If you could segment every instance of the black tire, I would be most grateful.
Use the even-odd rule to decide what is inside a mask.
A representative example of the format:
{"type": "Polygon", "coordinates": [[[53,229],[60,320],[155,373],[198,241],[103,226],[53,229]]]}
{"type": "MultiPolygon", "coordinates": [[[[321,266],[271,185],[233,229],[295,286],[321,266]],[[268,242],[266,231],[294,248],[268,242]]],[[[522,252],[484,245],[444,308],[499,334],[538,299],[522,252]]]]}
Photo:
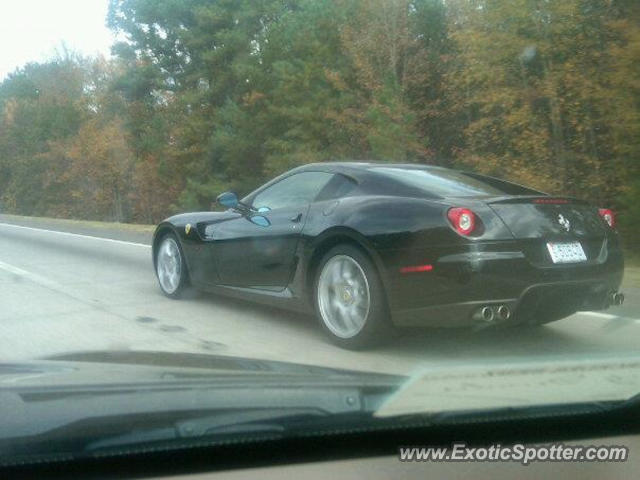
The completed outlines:
{"type": "Polygon", "coordinates": [[[155,252],[154,264],[156,276],[162,293],[166,296],[173,299],[179,299],[184,295],[190,285],[188,271],[183,252],[179,240],[173,232],[168,232],[161,237],[158,242],[158,247],[155,252]],[[159,256],[166,241],[174,241],[180,265],[180,272],[178,284],[175,290],[169,291],[166,289],[161,280],[159,270],[159,256]]]}
{"type": "Polygon", "coordinates": [[[373,263],[368,256],[357,247],[347,244],[340,244],[326,253],[320,261],[315,273],[313,297],[317,319],[328,338],[335,344],[346,349],[357,350],[379,345],[393,333],[393,328],[390,322],[385,292],[381,280],[373,263]],[[338,256],[346,256],[356,261],[366,278],[369,290],[369,308],[362,328],[353,336],[346,338],[338,336],[328,327],[321,311],[320,302],[319,281],[324,268],[330,260],[338,256]]]}

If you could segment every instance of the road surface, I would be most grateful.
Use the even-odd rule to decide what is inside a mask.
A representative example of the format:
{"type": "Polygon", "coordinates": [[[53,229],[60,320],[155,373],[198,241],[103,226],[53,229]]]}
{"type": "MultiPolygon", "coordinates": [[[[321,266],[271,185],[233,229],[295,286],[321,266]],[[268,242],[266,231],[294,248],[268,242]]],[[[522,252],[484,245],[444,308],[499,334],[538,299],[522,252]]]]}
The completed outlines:
{"type": "Polygon", "coordinates": [[[637,352],[640,338],[640,288],[626,287],[627,300],[625,306],[602,313],[584,312],[538,329],[487,330],[482,332],[425,330],[402,335],[386,346],[371,351],[355,352],[339,349],[326,341],[313,318],[207,294],[177,301],[164,297],[157,286],[150,258],[149,233],[61,226],[57,223],[27,222],[0,215],[0,362],[36,359],[63,353],[96,350],[145,350],[220,354],[391,373],[409,374],[423,368],[456,363],[513,362],[631,354],[637,352]]]}

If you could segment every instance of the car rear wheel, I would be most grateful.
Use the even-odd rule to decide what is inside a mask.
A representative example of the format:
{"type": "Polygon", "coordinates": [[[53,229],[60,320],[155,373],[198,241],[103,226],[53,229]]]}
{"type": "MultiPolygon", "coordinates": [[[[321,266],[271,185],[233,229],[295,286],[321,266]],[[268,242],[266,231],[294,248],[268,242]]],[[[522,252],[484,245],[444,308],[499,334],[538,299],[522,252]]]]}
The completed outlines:
{"type": "Polygon", "coordinates": [[[177,240],[174,234],[170,233],[162,238],[156,251],[156,257],[155,261],[156,267],[156,272],[160,287],[164,294],[171,298],[179,298],[183,292],[188,282],[187,270],[181,250],[177,240]]]}
{"type": "Polygon", "coordinates": [[[315,288],[315,300],[317,316],[323,329],[332,341],[342,347],[352,349],[360,349],[378,344],[390,329],[387,306],[383,288],[375,267],[368,257],[357,248],[350,245],[339,245],[327,253],[320,262],[316,277],[315,288]]]}

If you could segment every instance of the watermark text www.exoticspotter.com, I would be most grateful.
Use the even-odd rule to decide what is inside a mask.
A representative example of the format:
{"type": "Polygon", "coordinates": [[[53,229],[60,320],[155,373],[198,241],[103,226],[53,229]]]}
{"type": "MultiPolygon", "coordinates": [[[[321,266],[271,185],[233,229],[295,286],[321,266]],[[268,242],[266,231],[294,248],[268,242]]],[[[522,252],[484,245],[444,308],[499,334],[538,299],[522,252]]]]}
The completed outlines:
{"type": "Polygon", "coordinates": [[[521,444],[509,445],[502,445],[498,444],[487,447],[474,447],[461,443],[455,443],[450,447],[400,447],[398,453],[400,462],[476,462],[480,461],[503,462],[518,462],[525,465],[535,462],[622,462],[628,460],[629,450],[626,446],[565,445],[560,443],[531,446],[526,446],[521,444]]]}

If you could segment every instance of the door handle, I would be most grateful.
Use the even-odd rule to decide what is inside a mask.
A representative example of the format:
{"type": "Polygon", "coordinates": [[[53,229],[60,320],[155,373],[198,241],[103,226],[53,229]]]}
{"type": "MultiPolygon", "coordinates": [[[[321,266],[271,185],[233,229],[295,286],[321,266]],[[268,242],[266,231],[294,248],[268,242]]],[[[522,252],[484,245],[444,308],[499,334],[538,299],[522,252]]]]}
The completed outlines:
{"type": "Polygon", "coordinates": [[[291,222],[295,223],[299,223],[301,221],[302,217],[302,213],[298,213],[298,214],[291,218],[291,222]]]}

